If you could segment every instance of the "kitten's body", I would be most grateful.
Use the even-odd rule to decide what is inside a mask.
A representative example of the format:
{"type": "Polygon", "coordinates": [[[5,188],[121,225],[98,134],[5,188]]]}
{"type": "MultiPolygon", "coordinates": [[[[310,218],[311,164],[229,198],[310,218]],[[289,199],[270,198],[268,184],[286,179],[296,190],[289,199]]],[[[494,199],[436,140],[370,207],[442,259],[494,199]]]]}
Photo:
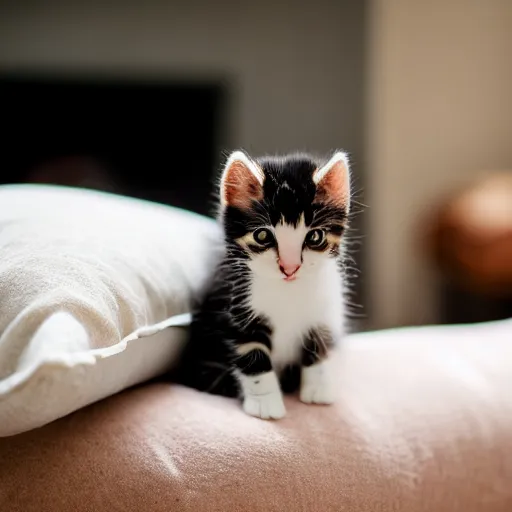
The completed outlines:
{"type": "Polygon", "coordinates": [[[271,358],[274,368],[279,372],[287,365],[300,363],[303,340],[309,329],[317,325],[326,325],[333,329],[333,337],[337,339],[341,338],[342,332],[343,308],[342,293],[342,281],[336,260],[331,260],[328,264],[305,276],[292,282],[286,282],[282,280],[259,278],[252,281],[250,285],[250,304],[255,313],[266,317],[272,327],[272,345],[271,358]]]}
{"type": "Polygon", "coordinates": [[[308,155],[296,155],[283,158],[252,160],[243,153],[235,152],[226,164],[221,185],[221,217],[225,232],[225,251],[224,256],[196,312],[178,376],[180,382],[205,391],[231,396],[242,395],[246,413],[263,418],[281,418],[285,413],[281,387],[294,388],[282,378],[299,375],[289,369],[300,367],[300,397],[303,402],[328,404],[334,400],[329,357],[331,350],[342,337],[344,328],[343,277],[340,241],[347,220],[350,194],[347,162],[344,153],[338,153],[322,167],[308,155]]]}

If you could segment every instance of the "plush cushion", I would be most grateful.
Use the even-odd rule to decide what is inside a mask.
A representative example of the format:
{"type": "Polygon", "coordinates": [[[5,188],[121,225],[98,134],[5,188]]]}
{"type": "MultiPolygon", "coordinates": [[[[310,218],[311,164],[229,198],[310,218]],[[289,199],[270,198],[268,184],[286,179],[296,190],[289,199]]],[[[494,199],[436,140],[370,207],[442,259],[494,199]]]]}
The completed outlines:
{"type": "Polygon", "coordinates": [[[302,405],[295,396],[287,398],[288,417],[278,421],[266,421],[246,416],[237,401],[208,395],[166,383],[144,385],[88,407],[40,429],[0,441],[0,510],[27,512],[45,510],[56,512],[172,511],[331,512],[427,512],[511,512],[512,506],[512,320],[475,326],[435,327],[377,332],[351,336],[338,355],[337,387],[340,395],[335,406],[302,405]]]}
{"type": "Polygon", "coordinates": [[[12,435],[42,425],[92,402],[156,375],[172,364],[185,335],[183,328],[169,326],[186,324],[191,299],[211,269],[212,244],[219,237],[214,221],[191,213],[156,204],[93,191],[45,186],[17,185],[0,187],[0,436],[12,435]]]}

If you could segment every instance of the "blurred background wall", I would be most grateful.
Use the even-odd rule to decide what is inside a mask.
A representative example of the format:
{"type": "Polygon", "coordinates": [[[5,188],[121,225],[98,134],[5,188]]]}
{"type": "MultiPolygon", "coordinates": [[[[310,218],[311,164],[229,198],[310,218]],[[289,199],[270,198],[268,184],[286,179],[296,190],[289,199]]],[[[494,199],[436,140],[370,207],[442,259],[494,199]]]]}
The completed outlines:
{"type": "MultiPolygon", "coordinates": [[[[427,2],[404,0],[318,0],[313,3],[221,0],[212,4],[209,0],[169,1],[5,1],[0,2],[0,89],[7,98],[4,123],[18,126],[4,141],[4,147],[15,148],[0,172],[1,181],[60,180],[63,174],[47,176],[47,167],[56,168],[55,160],[38,163],[36,174],[6,176],[7,170],[37,143],[38,133],[61,141],[69,131],[47,108],[48,128],[22,136],[37,114],[37,107],[26,102],[35,95],[9,79],[13,76],[31,77],[30,88],[42,76],[58,85],[72,77],[82,88],[63,94],[57,87],[39,103],[56,104],[68,93],[79,119],[64,118],[77,130],[83,117],[96,124],[95,129],[77,132],[83,140],[104,129],[99,145],[117,147],[111,156],[118,173],[110,177],[118,191],[204,211],[204,202],[225,152],[240,146],[255,154],[303,149],[323,154],[341,146],[351,153],[358,200],[369,205],[355,223],[355,236],[362,235],[363,245],[354,255],[362,274],[355,289],[355,311],[362,329],[443,321],[443,296],[440,274],[424,241],[433,214],[451,194],[494,170],[512,170],[512,3],[508,0],[435,0],[427,2]],[[94,96],[104,80],[116,80],[123,85],[141,82],[150,88],[123,91],[124,101],[109,109],[121,94],[119,88],[94,96]],[[158,168],[168,179],[150,177],[149,168],[158,168]],[[145,168],[138,181],[129,180],[127,174],[145,168]],[[198,160],[201,147],[206,157],[198,160]]],[[[60,160],[60,169],[84,169],[84,160],[60,160]]],[[[67,113],[68,104],[61,104],[59,117],[67,113]]],[[[472,315],[445,317],[471,320],[472,315]]]]}
{"type": "Polygon", "coordinates": [[[5,0],[0,3],[0,65],[3,69],[106,73],[185,81],[222,81],[229,90],[227,128],[219,142],[224,150],[240,145],[256,153],[305,149],[324,152],[343,145],[359,156],[362,150],[363,60],[364,2],[338,2],[319,0],[312,5],[290,2],[220,0],[213,3],[208,0],[155,0],[118,2],[94,0],[26,0],[22,2],[5,0]]]}
{"type": "MultiPolygon", "coordinates": [[[[227,151],[241,146],[255,155],[298,150],[310,151],[323,155],[341,147],[349,151],[354,165],[354,182],[359,192],[363,189],[364,89],[365,2],[319,0],[315,3],[221,0],[132,1],[120,2],[93,0],[4,1],[0,5],[0,71],[37,77],[41,74],[57,79],[102,80],[115,78],[130,82],[191,86],[202,84],[216,86],[222,101],[211,115],[200,111],[201,99],[193,100],[175,116],[170,108],[165,118],[153,121],[139,114],[147,130],[167,131],[168,153],[190,154],[188,165],[182,158],[170,163],[163,157],[140,163],[141,167],[185,167],[188,175],[197,173],[195,181],[155,183],[146,190],[132,180],[122,188],[123,177],[118,173],[113,179],[119,192],[146,197],[206,212],[200,204],[211,187],[210,179],[217,171],[227,151]],[[214,122],[214,159],[194,160],[199,152],[209,152],[208,135],[200,129],[214,122]],[[161,195],[156,188],[179,186],[179,194],[161,195]],[[197,144],[193,146],[190,118],[195,120],[197,144]],[[187,134],[179,133],[179,124],[187,124],[187,134]],[[187,199],[202,186],[196,193],[200,200],[187,199]]],[[[111,113],[106,106],[95,115],[101,125],[108,116],[123,117],[121,105],[111,113]]],[[[116,154],[115,163],[130,172],[140,158],[121,159],[116,154]]],[[[354,303],[363,303],[363,288],[361,280],[356,286],[354,303]]],[[[105,99],[83,97],[85,102],[93,104],[109,103],[113,92],[105,99]]],[[[110,130],[117,133],[134,120],[127,118],[110,130]]],[[[128,152],[137,144],[130,139],[126,145],[128,152]]],[[[93,117],[90,106],[80,116],[93,117]]],[[[43,102],[54,102],[58,92],[43,102]]],[[[183,92],[177,103],[188,101],[183,92]]],[[[148,145],[147,153],[160,150],[148,145]]],[[[59,166],[69,168],[68,159],[59,166]]],[[[354,231],[362,231],[357,220],[354,231]]],[[[40,114],[52,118],[51,111],[40,114]]],[[[356,257],[362,266],[362,253],[356,257]]],[[[113,138],[103,143],[114,145],[113,138]]],[[[73,119],[60,123],[73,124],[73,119]]]]}
{"type": "Polygon", "coordinates": [[[367,192],[370,238],[368,251],[371,293],[369,297],[372,323],[377,326],[432,323],[439,320],[437,276],[423,245],[429,212],[451,193],[488,171],[503,170],[512,171],[512,2],[505,0],[435,0],[426,2],[403,0],[373,0],[369,17],[369,34],[367,117],[368,138],[367,157],[368,179],[367,192]]]}

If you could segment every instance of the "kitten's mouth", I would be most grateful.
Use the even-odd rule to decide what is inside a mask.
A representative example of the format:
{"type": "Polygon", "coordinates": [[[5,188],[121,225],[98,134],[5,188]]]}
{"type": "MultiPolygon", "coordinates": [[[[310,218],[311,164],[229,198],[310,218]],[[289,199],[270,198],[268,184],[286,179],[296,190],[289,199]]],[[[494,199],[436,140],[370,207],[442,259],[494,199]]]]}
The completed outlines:
{"type": "Polygon", "coordinates": [[[285,281],[292,281],[296,280],[297,277],[296,274],[295,274],[288,276],[284,276],[283,279],[285,281]]]}

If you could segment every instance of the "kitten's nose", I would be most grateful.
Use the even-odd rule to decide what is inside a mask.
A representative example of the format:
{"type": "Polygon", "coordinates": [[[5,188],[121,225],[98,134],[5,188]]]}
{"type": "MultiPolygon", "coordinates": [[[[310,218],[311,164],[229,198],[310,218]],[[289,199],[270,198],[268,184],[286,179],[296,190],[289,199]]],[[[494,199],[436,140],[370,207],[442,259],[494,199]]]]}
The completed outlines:
{"type": "Polygon", "coordinates": [[[294,275],[299,269],[301,265],[293,265],[295,264],[290,265],[283,264],[280,260],[279,265],[280,270],[286,277],[290,277],[294,275]]]}

